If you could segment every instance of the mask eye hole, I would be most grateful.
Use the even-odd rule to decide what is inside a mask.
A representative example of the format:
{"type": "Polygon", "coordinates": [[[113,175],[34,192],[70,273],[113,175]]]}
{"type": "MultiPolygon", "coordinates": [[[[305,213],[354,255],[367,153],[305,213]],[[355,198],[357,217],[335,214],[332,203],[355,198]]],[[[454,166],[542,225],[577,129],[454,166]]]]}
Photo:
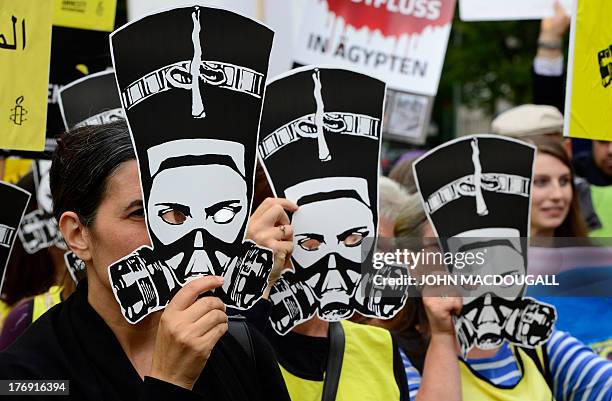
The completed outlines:
{"type": "Polygon", "coordinates": [[[187,219],[187,217],[190,217],[189,213],[186,213],[178,208],[173,208],[171,207],[160,210],[158,214],[161,219],[168,224],[173,225],[180,225],[184,223],[187,219]]]}
{"type": "Polygon", "coordinates": [[[345,246],[350,247],[352,247],[357,246],[361,244],[365,236],[361,233],[354,233],[350,235],[344,240],[344,242],[345,246]]]}
{"type": "Polygon", "coordinates": [[[237,213],[237,211],[231,208],[227,207],[219,210],[212,216],[213,221],[218,224],[226,224],[232,221],[237,213]]]}
{"type": "Polygon", "coordinates": [[[297,241],[298,246],[299,246],[306,251],[315,251],[319,249],[321,245],[324,241],[322,236],[314,234],[303,237],[297,241]]]}
{"type": "Polygon", "coordinates": [[[364,238],[369,235],[369,231],[364,227],[346,231],[338,236],[338,241],[343,243],[347,247],[356,247],[362,244],[364,238]]]}
{"type": "Polygon", "coordinates": [[[217,224],[227,224],[231,222],[235,217],[243,208],[240,204],[240,200],[231,200],[227,201],[223,201],[208,207],[205,209],[205,213],[206,219],[211,218],[217,224]]]}
{"type": "MultiPolygon", "coordinates": [[[[520,271],[518,270],[513,270],[502,274],[503,277],[509,276],[513,276],[517,277],[520,276],[520,271]]],[[[499,286],[502,288],[508,288],[516,286],[513,284],[509,284],[503,283],[499,286]]]]}

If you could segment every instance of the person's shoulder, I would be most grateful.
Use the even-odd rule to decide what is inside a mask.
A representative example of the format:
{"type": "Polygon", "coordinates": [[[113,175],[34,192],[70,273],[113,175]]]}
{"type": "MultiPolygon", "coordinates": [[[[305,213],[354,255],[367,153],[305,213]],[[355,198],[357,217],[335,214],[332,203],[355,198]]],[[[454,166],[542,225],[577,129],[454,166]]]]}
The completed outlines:
{"type": "Polygon", "coordinates": [[[371,340],[380,341],[385,341],[383,342],[391,341],[392,336],[390,331],[384,328],[366,324],[362,324],[349,321],[350,320],[346,320],[341,322],[343,328],[345,332],[345,336],[349,335],[357,337],[366,337],[371,340]]]}

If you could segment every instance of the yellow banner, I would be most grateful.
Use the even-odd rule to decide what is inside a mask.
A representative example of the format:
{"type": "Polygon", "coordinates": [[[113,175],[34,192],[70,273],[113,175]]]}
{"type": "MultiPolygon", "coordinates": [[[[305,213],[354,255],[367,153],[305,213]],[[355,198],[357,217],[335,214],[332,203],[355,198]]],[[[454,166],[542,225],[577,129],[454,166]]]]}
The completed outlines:
{"type": "Polygon", "coordinates": [[[55,0],[55,10],[53,22],[55,26],[92,30],[104,31],[111,32],[114,28],[117,0],[55,0]]]}
{"type": "Polygon", "coordinates": [[[565,135],[578,138],[612,141],[612,25],[608,17],[612,14],[612,0],[577,0],[575,17],[572,23],[572,34],[568,72],[565,135]]]}
{"type": "Polygon", "coordinates": [[[43,151],[45,144],[49,69],[50,59],[53,0],[0,0],[0,149],[43,151]]]}

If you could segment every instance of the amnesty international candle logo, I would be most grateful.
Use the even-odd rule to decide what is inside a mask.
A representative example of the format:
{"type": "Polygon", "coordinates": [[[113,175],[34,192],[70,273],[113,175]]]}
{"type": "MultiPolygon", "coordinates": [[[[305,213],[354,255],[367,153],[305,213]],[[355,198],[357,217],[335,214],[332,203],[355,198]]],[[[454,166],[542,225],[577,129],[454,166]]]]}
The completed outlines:
{"type": "Polygon", "coordinates": [[[22,125],[26,120],[25,115],[29,112],[22,105],[24,98],[23,96],[19,96],[16,100],[15,107],[11,109],[11,114],[9,118],[16,125],[22,125]]]}
{"type": "Polygon", "coordinates": [[[296,48],[295,61],[300,64],[330,64],[343,67],[353,68],[387,82],[391,89],[432,96],[436,94],[444,59],[455,8],[455,0],[306,0],[304,17],[296,48]]]}

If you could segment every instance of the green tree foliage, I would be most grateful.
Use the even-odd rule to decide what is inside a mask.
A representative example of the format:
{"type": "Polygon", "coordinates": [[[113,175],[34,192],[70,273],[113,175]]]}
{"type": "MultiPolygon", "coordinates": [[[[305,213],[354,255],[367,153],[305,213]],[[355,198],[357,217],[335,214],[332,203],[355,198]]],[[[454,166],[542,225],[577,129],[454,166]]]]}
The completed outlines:
{"type": "Polygon", "coordinates": [[[532,65],[537,49],[537,42],[540,21],[466,22],[460,21],[457,14],[454,20],[438,93],[435,101],[432,118],[438,128],[438,135],[429,139],[427,147],[435,146],[455,137],[455,109],[460,105],[465,105],[471,108],[479,108],[493,115],[498,100],[504,99],[514,104],[532,102],[532,65]]]}
{"type": "Polygon", "coordinates": [[[531,101],[532,65],[537,48],[537,39],[539,32],[539,21],[479,22],[462,22],[456,16],[453,26],[440,86],[442,93],[451,89],[456,83],[460,84],[461,102],[471,107],[478,107],[493,113],[497,99],[505,99],[515,104],[519,104],[531,101]]]}

